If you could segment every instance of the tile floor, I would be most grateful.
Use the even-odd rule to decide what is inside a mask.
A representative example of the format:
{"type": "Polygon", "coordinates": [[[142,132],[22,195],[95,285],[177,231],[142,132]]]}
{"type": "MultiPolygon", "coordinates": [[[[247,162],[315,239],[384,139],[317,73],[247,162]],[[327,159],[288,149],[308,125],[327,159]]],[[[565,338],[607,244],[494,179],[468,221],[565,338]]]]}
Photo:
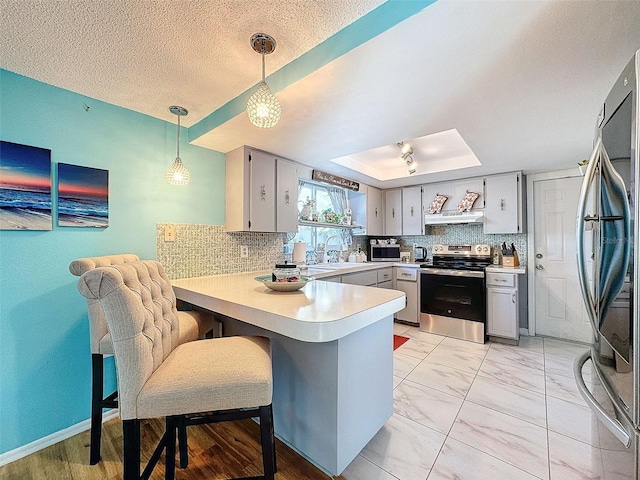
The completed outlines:
{"type": "MultiPolygon", "coordinates": [[[[411,338],[394,352],[394,414],[342,475],[348,480],[535,480],[632,479],[633,473],[622,471],[620,457],[628,454],[619,442],[600,425],[577,391],[572,371],[573,359],[586,350],[587,346],[546,338],[522,336],[519,347],[490,342],[482,345],[420,332],[418,328],[394,323],[394,333],[411,338]]],[[[584,374],[586,381],[592,378],[586,363],[584,374]]]]}

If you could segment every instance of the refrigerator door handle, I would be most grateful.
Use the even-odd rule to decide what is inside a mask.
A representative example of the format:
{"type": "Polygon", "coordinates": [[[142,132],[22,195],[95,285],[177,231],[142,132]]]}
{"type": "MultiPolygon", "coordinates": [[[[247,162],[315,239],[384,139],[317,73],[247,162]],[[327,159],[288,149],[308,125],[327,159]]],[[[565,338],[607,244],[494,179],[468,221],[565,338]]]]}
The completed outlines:
{"type": "Polygon", "coordinates": [[[595,300],[589,288],[586,270],[586,260],[584,249],[584,239],[585,225],[586,221],[592,221],[591,217],[587,218],[586,211],[587,202],[590,188],[593,182],[599,164],[601,159],[601,151],[604,147],[601,138],[598,138],[590,158],[581,189],[578,205],[576,227],[577,256],[578,276],[586,308],[594,333],[595,339],[598,339],[599,335],[595,300]]]}
{"type": "Polygon", "coordinates": [[[597,401],[587,387],[582,376],[582,366],[592,357],[592,350],[588,350],[575,360],[574,365],[574,375],[578,389],[585,401],[598,418],[616,438],[628,448],[631,444],[631,437],[619,420],[610,416],[597,401]]]}

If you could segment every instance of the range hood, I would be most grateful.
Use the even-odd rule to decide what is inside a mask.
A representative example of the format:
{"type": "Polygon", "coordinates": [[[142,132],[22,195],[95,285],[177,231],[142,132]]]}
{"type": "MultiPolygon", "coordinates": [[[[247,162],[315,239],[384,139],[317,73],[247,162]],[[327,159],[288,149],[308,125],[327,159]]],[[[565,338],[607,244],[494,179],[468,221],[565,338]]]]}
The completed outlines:
{"type": "Polygon", "coordinates": [[[457,224],[482,223],[484,219],[482,211],[473,211],[471,212],[465,212],[461,213],[455,212],[447,212],[439,214],[425,214],[425,225],[434,225],[457,224]]]}

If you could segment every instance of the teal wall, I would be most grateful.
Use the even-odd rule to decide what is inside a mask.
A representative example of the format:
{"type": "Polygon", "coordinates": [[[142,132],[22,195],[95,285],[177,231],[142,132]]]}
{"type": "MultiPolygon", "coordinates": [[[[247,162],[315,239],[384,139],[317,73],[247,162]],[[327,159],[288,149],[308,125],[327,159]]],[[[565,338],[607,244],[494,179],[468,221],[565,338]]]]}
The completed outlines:
{"type": "MultiPolygon", "coordinates": [[[[176,125],[51,86],[0,69],[0,140],[51,149],[54,181],[57,162],[109,169],[109,228],[101,229],[55,226],[52,231],[0,231],[0,455],[89,418],[90,408],[90,356],[88,323],[85,300],[76,290],[76,278],[69,273],[68,266],[74,258],[124,252],[136,253],[144,258],[156,258],[156,222],[204,224],[224,224],[224,157],[222,153],[188,145],[186,131],[182,134],[181,158],[191,173],[191,183],[184,187],[170,186],[164,179],[164,171],[175,159],[176,125]]],[[[106,385],[113,386],[115,378],[112,362],[108,362],[106,385]]],[[[167,109],[172,100],[167,98],[167,109]]]]}

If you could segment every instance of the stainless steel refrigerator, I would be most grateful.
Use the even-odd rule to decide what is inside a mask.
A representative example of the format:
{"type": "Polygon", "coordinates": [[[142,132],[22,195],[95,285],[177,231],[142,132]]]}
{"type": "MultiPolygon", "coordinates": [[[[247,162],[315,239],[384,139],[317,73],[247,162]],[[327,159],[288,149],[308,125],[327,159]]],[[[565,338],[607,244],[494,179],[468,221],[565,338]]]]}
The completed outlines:
{"type": "Polygon", "coordinates": [[[638,118],[640,113],[639,88],[640,50],[638,50],[619,77],[606,99],[597,121],[595,147],[588,164],[581,192],[577,216],[578,269],[583,297],[593,328],[593,346],[574,363],[574,372],[579,391],[603,426],[600,444],[606,479],[638,479],[640,462],[638,450],[640,442],[640,321],[638,275],[640,271],[638,242],[640,237],[639,230],[638,188],[640,177],[638,118]]]}

